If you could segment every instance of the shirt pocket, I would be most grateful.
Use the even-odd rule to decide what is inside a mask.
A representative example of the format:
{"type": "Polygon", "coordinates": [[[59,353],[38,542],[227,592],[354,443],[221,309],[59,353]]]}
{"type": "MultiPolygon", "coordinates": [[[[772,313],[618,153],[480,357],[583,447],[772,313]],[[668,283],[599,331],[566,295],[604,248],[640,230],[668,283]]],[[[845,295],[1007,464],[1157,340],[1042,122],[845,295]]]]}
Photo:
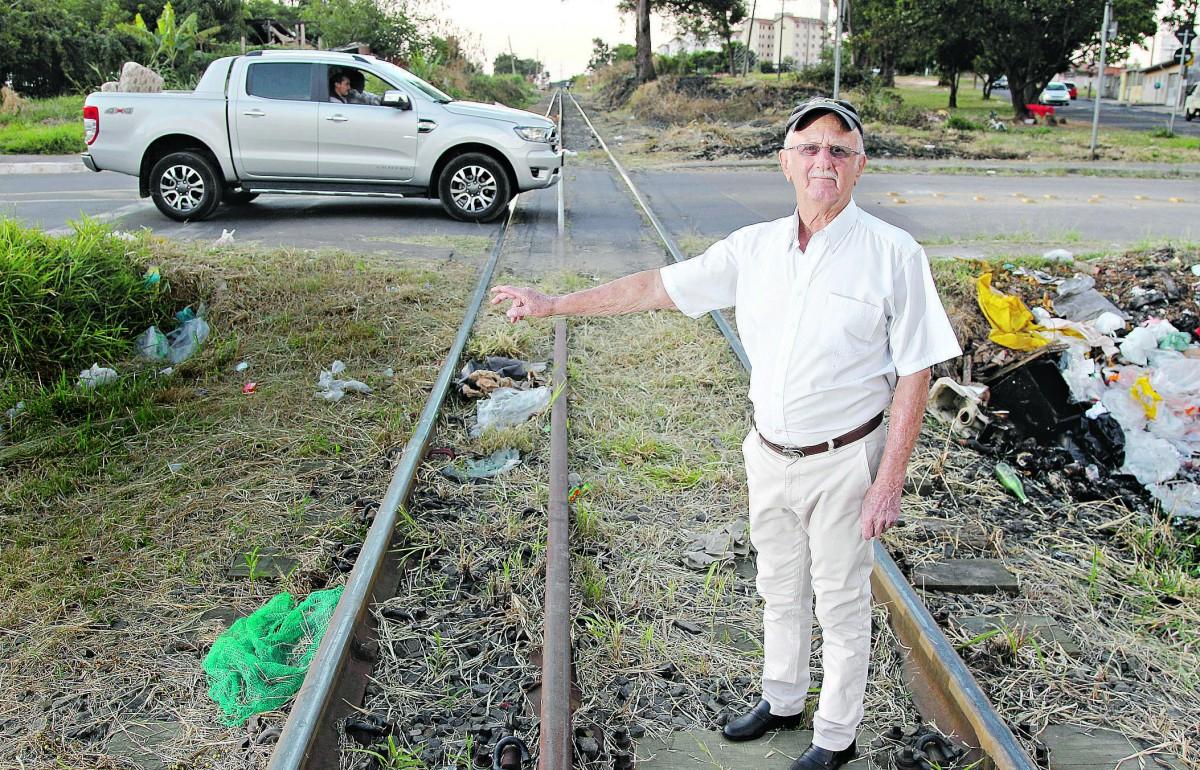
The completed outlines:
{"type": "Polygon", "coordinates": [[[839,354],[852,355],[865,353],[876,346],[880,338],[883,312],[881,307],[867,300],[834,293],[830,293],[827,298],[825,324],[828,348],[839,354]]]}

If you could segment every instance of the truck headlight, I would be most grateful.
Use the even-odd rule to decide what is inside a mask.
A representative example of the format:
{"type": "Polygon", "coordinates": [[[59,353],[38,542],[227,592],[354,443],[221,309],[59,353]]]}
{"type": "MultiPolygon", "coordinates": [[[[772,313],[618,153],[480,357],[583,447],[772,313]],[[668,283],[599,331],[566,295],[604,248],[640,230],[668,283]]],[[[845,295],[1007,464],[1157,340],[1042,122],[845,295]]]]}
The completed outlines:
{"type": "Polygon", "coordinates": [[[513,129],[522,139],[532,142],[549,143],[553,137],[554,127],[517,126],[513,129]]]}

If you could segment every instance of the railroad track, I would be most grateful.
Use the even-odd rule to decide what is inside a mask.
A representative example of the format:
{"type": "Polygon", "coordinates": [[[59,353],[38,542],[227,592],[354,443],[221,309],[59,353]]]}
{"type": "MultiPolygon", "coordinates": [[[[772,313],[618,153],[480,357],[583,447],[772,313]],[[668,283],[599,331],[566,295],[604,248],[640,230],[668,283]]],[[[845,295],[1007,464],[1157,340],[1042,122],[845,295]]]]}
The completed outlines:
{"type": "MultiPolygon", "coordinates": [[[[371,609],[398,595],[408,562],[392,540],[408,516],[407,509],[440,414],[522,201],[518,197],[509,207],[452,345],[412,435],[405,446],[344,589],[343,595],[288,717],[269,766],[273,770],[346,766],[345,721],[360,718],[378,654],[378,614],[371,609]]],[[[959,766],[1028,770],[1037,767],[994,709],[885,548],[877,541],[872,582],[877,602],[886,605],[893,629],[909,653],[907,661],[913,697],[922,717],[956,738],[969,752],[959,766]]],[[[541,770],[564,770],[575,766],[577,747],[571,719],[574,705],[571,635],[571,547],[569,539],[567,416],[571,393],[567,377],[567,323],[560,319],[554,326],[553,404],[551,408],[544,593],[540,683],[525,692],[532,710],[537,711],[538,744],[534,759],[541,770]]],[[[565,135],[570,112],[576,112],[660,237],[667,253],[678,262],[686,258],[573,96],[561,90],[552,97],[548,114],[555,110],[565,135]]],[[[521,768],[527,751],[511,725],[492,734],[492,746],[471,745],[460,759],[480,767],[521,768]]],[[[711,314],[741,365],[749,371],[749,362],[732,328],[720,313],[711,314]]],[[[563,254],[566,235],[565,179],[557,188],[557,253],[563,254]]]]}

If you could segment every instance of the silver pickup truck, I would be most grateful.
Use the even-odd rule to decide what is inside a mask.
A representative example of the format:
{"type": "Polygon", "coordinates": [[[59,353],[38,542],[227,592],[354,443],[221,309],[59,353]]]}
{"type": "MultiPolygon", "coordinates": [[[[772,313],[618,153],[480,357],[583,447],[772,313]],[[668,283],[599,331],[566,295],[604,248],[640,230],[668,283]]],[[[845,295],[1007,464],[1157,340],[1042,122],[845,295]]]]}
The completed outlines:
{"type": "Polygon", "coordinates": [[[555,124],[543,116],[507,107],[456,100],[404,69],[371,56],[317,51],[257,51],[211,63],[193,92],[133,93],[100,91],[86,97],[83,116],[87,149],[81,160],[93,171],[110,170],[137,176],[142,197],[150,196],[163,214],[178,221],[205,219],[221,204],[244,205],[263,193],[439,198],[449,215],[469,222],[497,219],[517,192],[552,186],[559,181],[563,157],[555,124]]]}

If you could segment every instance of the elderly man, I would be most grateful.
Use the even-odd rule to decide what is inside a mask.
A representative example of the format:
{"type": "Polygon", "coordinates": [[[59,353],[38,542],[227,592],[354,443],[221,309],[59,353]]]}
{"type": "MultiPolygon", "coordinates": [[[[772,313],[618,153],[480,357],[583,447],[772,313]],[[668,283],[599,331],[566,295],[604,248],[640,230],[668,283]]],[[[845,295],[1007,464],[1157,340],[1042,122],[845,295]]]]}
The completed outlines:
{"type": "Polygon", "coordinates": [[[792,764],[792,770],[833,770],[856,757],[855,735],[862,718],[871,640],[871,541],[897,522],[906,467],[922,422],[931,366],[961,353],[935,289],[925,252],[910,235],[857,208],[851,194],[866,165],[862,122],[853,106],[844,101],[816,97],[799,104],[789,117],[778,159],[784,175],[795,189],[796,211],[785,218],[741,228],[697,257],[675,265],[630,275],[599,287],[552,298],[529,288],[495,287],[492,303],[510,300],[509,319],[563,315],[607,315],[674,307],[694,318],[716,309],[736,306],[737,328],[752,365],[750,389],[755,427],[742,443],[748,477],[751,538],[757,550],[757,587],[765,603],[762,699],[751,711],[726,723],[724,737],[737,741],[757,739],[771,729],[798,725],[810,683],[809,665],[813,602],[822,631],[823,674],[812,745],[792,764]],[[890,429],[884,429],[883,412],[891,404],[890,429]]]}

